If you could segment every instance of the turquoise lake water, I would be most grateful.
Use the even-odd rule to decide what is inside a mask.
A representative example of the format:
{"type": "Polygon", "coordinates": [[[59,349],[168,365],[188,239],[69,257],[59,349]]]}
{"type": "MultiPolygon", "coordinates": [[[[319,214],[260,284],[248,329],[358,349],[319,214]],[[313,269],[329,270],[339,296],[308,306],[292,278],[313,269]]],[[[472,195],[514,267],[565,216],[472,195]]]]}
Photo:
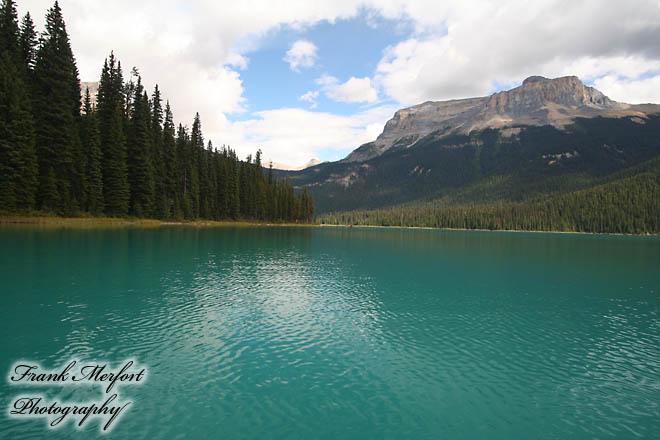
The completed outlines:
{"type": "Polygon", "coordinates": [[[10,439],[184,439],[307,439],[403,439],[523,439],[658,438],[660,431],[660,238],[550,234],[344,228],[186,228],[78,230],[0,227],[0,366],[6,378],[1,383],[0,437],[10,439]],[[131,358],[148,369],[143,383],[116,387],[122,400],[132,401],[107,435],[100,435],[100,420],[91,420],[78,430],[71,420],[49,430],[46,418],[9,418],[9,409],[19,395],[37,395],[64,402],[100,401],[107,396],[99,385],[29,386],[9,382],[16,362],[37,362],[45,369],[60,369],[72,358],[84,363],[108,362],[112,368],[131,358]]]}

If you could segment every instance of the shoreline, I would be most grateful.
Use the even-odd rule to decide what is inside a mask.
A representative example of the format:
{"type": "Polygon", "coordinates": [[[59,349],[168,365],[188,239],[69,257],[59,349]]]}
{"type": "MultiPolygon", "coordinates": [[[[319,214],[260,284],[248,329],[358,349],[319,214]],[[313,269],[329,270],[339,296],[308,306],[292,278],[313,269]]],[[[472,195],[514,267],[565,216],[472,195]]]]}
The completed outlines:
{"type": "Polygon", "coordinates": [[[89,229],[109,227],[132,227],[153,228],[173,226],[196,227],[323,227],[402,229],[449,231],[509,232],[526,233],[574,234],[589,235],[647,237],[660,237],[658,233],[643,233],[639,234],[571,231],[529,230],[499,229],[479,229],[415,226],[352,225],[347,224],[291,223],[276,223],[264,221],[244,220],[168,220],[106,217],[61,217],[49,215],[6,215],[0,215],[0,226],[16,225],[71,228],[80,229],[89,229]]]}
{"type": "Polygon", "coordinates": [[[173,226],[196,227],[260,227],[283,226],[287,227],[314,226],[319,225],[307,223],[276,223],[263,221],[241,220],[193,220],[187,221],[129,218],[97,217],[69,217],[47,216],[13,215],[0,215],[0,226],[32,226],[57,227],[79,229],[89,229],[111,227],[130,227],[153,228],[173,226]]]}
{"type": "Polygon", "coordinates": [[[426,230],[449,231],[468,231],[491,232],[504,232],[527,233],[569,234],[590,235],[619,236],[644,237],[660,237],[660,233],[639,233],[641,234],[625,233],[597,232],[570,231],[536,230],[502,229],[489,229],[477,228],[473,229],[465,228],[436,227],[418,226],[393,226],[371,225],[358,225],[330,224],[325,223],[317,225],[321,227],[334,227],[357,228],[371,228],[394,229],[407,229],[426,230]]]}

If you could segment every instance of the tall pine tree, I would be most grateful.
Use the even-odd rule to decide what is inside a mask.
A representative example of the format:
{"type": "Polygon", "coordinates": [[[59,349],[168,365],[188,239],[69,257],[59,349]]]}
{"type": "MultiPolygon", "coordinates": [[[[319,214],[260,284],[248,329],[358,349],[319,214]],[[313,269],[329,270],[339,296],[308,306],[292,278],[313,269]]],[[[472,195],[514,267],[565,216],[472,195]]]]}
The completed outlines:
{"type": "Polygon", "coordinates": [[[197,219],[200,215],[200,173],[202,165],[204,146],[204,141],[201,129],[201,119],[199,113],[196,113],[193,123],[191,131],[190,147],[189,151],[190,157],[190,195],[192,203],[192,217],[197,219]]]}
{"type": "Polygon", "coordinates": [[[78,128],[80,112],[80,85],[77,69],[59,4],[55,2],[54,6],[48,11],[46,18],[46,30],[41,39],[37,53],[33,79],[33,96],[40,175],[40,183],[39,202],[42,209],[65,213],[73,213],[78,208],[83,188],[78,163],[81,157],[78,128]],[[57,192],[57,198],[52,190],[51,168],[57,192]],[[45,186],[49,187],[47,192],[45,186]]]}
{"type": "Polygon", "coordinates": [[[98,215],[102,213],[104,205],[103,198],[102,154],[100,144],[100,138],[96,113],[92,110],[91,99],[88,88],[86,89],[84,101],[84,114],[82,118],[81,137],[86,157],[86,167],[85,171],[87,186],[87,193],[85,209],[91,214],[98,215]]]}
{"type": "Polygon", "coordinates": [[[154,204],[154,213],[157,218],[169,218],[171,212],[167,195],[166,186],[166,165],[164,161],[165,155],[163,144],[163,116],[162,99],[158,85],[156,85],[152,94],[150,102],[151,116],[150,126],[149,126],[152,137],[152,157],[154,177],[155,193],[154,204]]]}
{"type": "Polygon", "coordinates": [[[23,63],[27,69],[31,71],[34,67],[36,59],[36,50],[38,42],[38,36],[31,17],[28,11],[21,21],[19,44],[23,63]]]}
{"type": "Polygon", "coordinates": [[[97,99],[97,110],[102,154],[103,188],[105,211],[109,216],[119,216],[126,215],[129,209],[130,191],[128,180],[124,126],[124,105],[123,78],[120,64],[111,52],[109,58],[105,60],[99,84],[97,99]]]}
{"type": "Polygon", "coordinates": [[[163,152],[162,156],[163,174],[162,178],[163,184],[163,196],[166,200],[167,204],[167,209],[165,217],[181,218],[183,215],[179,199],[176,195],[177,193],[177,174],[180,167],[176,152],[175,135],[175,128],[173,120],[173,116],[168,100],[165,110],[165,118],[163,126],[163,152]]]}
{"type": "Polygon", "coordinates": [[[18,24],[15,3],[11,0],[4,0],[0,8],[0,208],[12,210],[30,210],[34,208],[37,177],[37,162],[35,151],[34,127],[27,84],[27,73],[20,53],[18,24]]]}
{"type": "Polygon", "coordinates": [[[178,201],[183,217],[188,218],[194,218],[193,213],[191,193],[190,189],[191,185],[192,163],[191,155],[190,138],[187,128],[180,123],[177,129],[176,148],[179,166],[177,195],[178,201]]]}
{"type": "Polygon", "coordinates": [[[134,93],[129,130],[127,141],[131,210],[132,214],[139,217],[151,217],[154,205],[154,178],[152,154],[152,138],[150,134],[151,116],[149,110],[149,101],[141,83],[139,75],[134,93]]]}

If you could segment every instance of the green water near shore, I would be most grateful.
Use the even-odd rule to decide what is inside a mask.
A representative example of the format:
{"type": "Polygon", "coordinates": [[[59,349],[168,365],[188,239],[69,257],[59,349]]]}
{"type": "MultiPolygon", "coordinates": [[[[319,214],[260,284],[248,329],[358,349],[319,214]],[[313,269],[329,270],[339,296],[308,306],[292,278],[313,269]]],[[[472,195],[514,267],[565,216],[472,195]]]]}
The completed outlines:
{"type": "MultiPolygon", "coordinates": [[[[122,398],[133,401],[106,438],[256,438],[653,438],[660,430],[660,238],[433,230],[247,227],[201,228],[174,227],[74,230],[2,225],[0,229],[0,347],[2,372],[8,376],[16,360],[32,360],[49,369],[61,367],[70,359],[117,364],[131,357],[149,369],[144,384],[119,387],[122,398]]],[[[91,420],[78,431],[70,420],[54,431],[47,428],[47,419],[11,419],[7,413],[17,395],[40,394],[65,401],[100,400],[105,396],[100,386],[35,387],[10,384],[8,378],[0,383],[2,437],[16,439],[80,439],[99,436],[99,420],[91,420]]]]}

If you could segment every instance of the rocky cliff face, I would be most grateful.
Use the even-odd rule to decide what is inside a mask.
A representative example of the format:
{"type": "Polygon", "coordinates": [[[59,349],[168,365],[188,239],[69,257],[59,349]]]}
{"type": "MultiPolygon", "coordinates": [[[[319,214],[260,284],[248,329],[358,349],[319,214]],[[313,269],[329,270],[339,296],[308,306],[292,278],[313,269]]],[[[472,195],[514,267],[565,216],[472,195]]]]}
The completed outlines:
{"type": "Polygon", "coordinates": [[[92,106],[96,106],[99,84],[98,80],[97,82],[80,82],[81,88],[81,96],[83,100],[83,106],[84,104],[84,99],[87,88],[90,94],[90,99],[92,106]]]}
{"type": "Polygon", "coordinates": [[[377,156],[395,146],[405,148],[412,146],[420,139],[434,132],[440,137],[452,133],[466,134],[474,130],[489,128],[499,129],[508,127],[524,125],[551,125],[562,129],[578,117],[618,117],[631,116],[644,119],[650,113],[660,113],[660,105],[630,105],[613,101],[595,88],[585,86],[577,77],[572,76],[550,79],[539,76],[533,76],[526,79],[521,86],[485,97],[437,102],[428,102],[397,111],[392,119],[388,121],[382,134],[373,142],[364,145],[355,150],[343,160],[347,162],[361,162],[377,156]]]}

